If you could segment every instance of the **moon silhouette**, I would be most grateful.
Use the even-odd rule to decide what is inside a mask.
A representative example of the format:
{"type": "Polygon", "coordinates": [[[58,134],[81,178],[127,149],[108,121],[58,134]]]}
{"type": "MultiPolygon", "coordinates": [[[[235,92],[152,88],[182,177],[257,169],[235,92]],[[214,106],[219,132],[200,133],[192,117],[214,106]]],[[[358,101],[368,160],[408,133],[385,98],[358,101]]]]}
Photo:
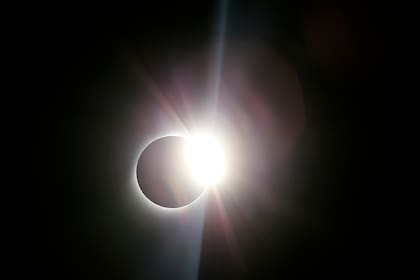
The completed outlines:
{"type": "Polygon", "coordinates": [[[188,142],[185,138],[178,136],[167,136],[158,139],[152,142],[144,149],[139,158],[137,165],[137,179],[141,190],[147,198],[157,205],[168,208],[177,208],[185,206],[197,199],[204,190],[204,186],[199,186],[193,177],[187,165],[185,156],[188,142]]]}

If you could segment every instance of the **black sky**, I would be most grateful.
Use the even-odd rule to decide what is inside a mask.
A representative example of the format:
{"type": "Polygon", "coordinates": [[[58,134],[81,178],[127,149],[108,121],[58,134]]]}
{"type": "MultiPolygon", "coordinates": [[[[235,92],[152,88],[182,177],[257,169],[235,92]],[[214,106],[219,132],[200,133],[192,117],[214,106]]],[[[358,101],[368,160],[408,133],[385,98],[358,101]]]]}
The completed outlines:
{"type": "MultiPolygon", "coordinates": [[[[220,8],[217,2],[165,3],[155,1],[126,5],[119,3],[93,5],[72,3],[38,4],[19,8],[15,36],[18,40],[20,80],[17,97],[19,112],[13,120],[23,148],[25,171],[18,176],[16,201],[17,219],[15,248],[12,258],[17,279],[149,279],[143,271],[149,271],[151,255],[161,243],[156,222],[142,214],[139,221],[134,218],[137,209],[132,200],[121,206],[122,197],[130,196],[128,191],[118,187],[129,165],[115,160],[115,140],[123,119],[136,99],[134,65],[140,61],[148,63],[157,74],[177,58],[215,41],[220,8]]],[[[386,49],[393,44],[393,31],[387,20],[385,9],[360,1],[276,1],[272,3],[232,1],[228,4],[226,36],[236,39],[260,40],[280,53],[297,71],[303,90],[307,123],[299,156],[304,184],[298,203],[302,216],[316,219],[284,227],[284,223],[277,222],[253,245],[243,250],[246,270],[231,264],[229,252],[213,238],[211,216],[205,221],[198,279],[277,279],[314,278],[337,279],[385,274],[388,268],[383,265],[388,258],[386,233],[389,224],[384,196],[389,183],[386,170],[391,152],[392,118],[387,106],[390,56],[386,49]]],[[[183,279],[175,274],[165,279],[183,279]]],[[[230,209],[234,220],[237,209],[230,209]]],[[[275,187],[276,178],[269,178],[275,187]]]]}

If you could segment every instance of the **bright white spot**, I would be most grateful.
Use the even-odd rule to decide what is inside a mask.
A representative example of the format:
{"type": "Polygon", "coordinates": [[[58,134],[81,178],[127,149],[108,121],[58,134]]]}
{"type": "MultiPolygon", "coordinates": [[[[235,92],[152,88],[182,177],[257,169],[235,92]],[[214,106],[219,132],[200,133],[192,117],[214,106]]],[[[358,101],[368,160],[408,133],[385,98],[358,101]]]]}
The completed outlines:
{"type": "Polygon", "coordinates": [[[221,145],[215,138],[208,135],[197,135],[189,139],[187,151],[187,162],[194,178],[198,184],[206,186],[206,187],[213,186],[221,180],[225,172],[225,155],[221,145]]]}

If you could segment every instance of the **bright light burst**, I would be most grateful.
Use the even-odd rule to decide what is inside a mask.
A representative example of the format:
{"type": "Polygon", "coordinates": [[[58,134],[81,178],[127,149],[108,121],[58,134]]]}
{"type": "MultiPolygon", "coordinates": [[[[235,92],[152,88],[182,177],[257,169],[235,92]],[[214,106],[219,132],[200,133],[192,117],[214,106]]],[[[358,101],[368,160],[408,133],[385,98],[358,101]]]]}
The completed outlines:
{"type": "Polygon", "coordinates": [[[199,185],[203,185],[207,187],[213,186],[220,182],[225,172],[226,164],[226,160],[222,145],[212,136],[204,134],[196,135],[188,139],[189,141],[187,149],[187,163],[192,173],[192,175],[199,185]]]}

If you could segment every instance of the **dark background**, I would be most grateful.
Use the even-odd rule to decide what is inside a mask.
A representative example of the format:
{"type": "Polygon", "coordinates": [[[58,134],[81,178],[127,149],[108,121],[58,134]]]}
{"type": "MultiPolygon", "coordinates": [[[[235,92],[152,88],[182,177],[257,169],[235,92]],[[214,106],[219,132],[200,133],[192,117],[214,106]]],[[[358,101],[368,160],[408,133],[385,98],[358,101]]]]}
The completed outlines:
{"type": "MultiPolygon", "coordinates": [[[[19,8],[15,19],[17,30],[14,34],[17,42],[19,83],[16,83],[18,111],[13,118],[24,163],[16,163],[25,170],[17,173],[17,190],[15,207],[17,214],[12,257],[15,279],[22,277],[36,279],[140,279],[150,253],[158,239],[148,226],[132,225],[132,217],[125,217],[115,197],[125,191],[113,187],[123,174],[124,164],[112,161],[112,156],[92,152],[92,146],[104,152],[112,141],[117,120],[135,94],[130,90],[134,79],[128,61],[133,57],[147,59],[150,52],[162,59],[192,50],[215,39],[219,9],[218,2],[166,3],[157,1],[126,5],[117,3],[107,4],[36,4],[19,8]],[[104,174],[99,166],[115,166],[113,174],[104,174]],[[110,228],[117,229],[118,234],[105,234],[110,228]]],[[[321,140],[317,147],[318,154],[303,173],[308,179],[300,203],[300,209],[322,219],[320,231],[308,231],[303,227],[293,227],[280,237],[279,229],[273,227],[255,249],[244,252],[247,263],[246,273],[230,266],[229,256],[222,254],[215,260],[203,253],[200,266],[199,279],[266,279],[310,277],[340,278],[385,275],[391,267],[385,265],[390,257],[388,232],[393,223],[384,196],[390,183],[387,167],[392,152],[391,137],[393,113],[388,106],[392,58],[388,49],[393,45],[395,32],[390,21],[390,9],[362,1],[278,1],[274,3],[231,1],[228,6],[227,21],[227,34],[234,37],[257,38],[272,46],[294,66],[299,76],[304,91],[307,128],[303,143],[310,145],[314,135],[321,140]]],[[[141,223],[149,224],[154,222],[144,217],[141,223]]],[[[177,279],[174,274],[166,279],[177,279]]]]}

